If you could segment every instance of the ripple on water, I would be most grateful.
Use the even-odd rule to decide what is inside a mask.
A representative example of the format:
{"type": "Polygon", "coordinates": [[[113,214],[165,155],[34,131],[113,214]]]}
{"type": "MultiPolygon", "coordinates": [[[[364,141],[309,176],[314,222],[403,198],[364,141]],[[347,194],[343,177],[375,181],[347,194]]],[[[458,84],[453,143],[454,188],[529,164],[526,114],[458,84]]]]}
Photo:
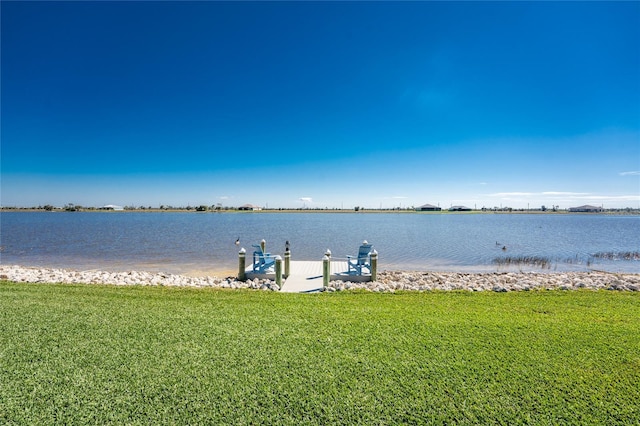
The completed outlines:
{"type": "MultiPolygon", "coordinates": [[[[45,265],[83,269],[145,269],[183,273],[193,270],[219,270],[234,271],[237,267],[237,237],[249,254],[262,238],[267,241],[267,250],[274,254],[283,254],[285,241],[291,241],[292,260],[320,260],[326,249],[331,249],[335,257],[355,255],[361,242],[367,239],[379,253],[380,269],[438,270],[443,271],[483,271],[497,268],[495,260],[505,257],[542,257],[550,259],[550,270],[586,270],[591,268],[615,271],[640,272],[640,261],[622,256],[593,255],[599,253],[640,252],[640,217],[562,214],[558,215],[430,214],[318,214],[292,213],[205,214],[183,213],[40,213],[3,212],[0,218],[2,222],[2,264],[45,265]]],[[[522,269],[528,265],[513,265],[522,269]]]]}

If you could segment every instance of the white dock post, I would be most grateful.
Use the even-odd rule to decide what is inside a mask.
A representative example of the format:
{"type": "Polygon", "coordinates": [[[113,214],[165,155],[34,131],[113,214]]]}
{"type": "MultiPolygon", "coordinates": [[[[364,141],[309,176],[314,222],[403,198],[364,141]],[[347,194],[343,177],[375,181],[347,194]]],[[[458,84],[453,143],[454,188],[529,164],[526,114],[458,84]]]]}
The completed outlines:
{"type": "Polygon", "coordinates": [[[284,278],[288,278],[290,274],[290,261],[291,253],[288,248],[287,248],[284,254],[284,278]]]}
{"type": "Polygon", "coordinates": [[[263,253],[266,253],[266,240],[264,239],[262,239],[260,245],[263,253]]]}
{"type": "Polygon", "coordinates": [[[282,285],[282,257],[278,255],[278,256],[275,257],[275,269],[276,279],[276,283],[280,288],[282,285]]]}
{"type": "Polygon", "coordinates": [[[376,282],[377,278],[377,270],[378,256],[378,252],[374,249],[370,256],[371,268],[371,280],[376,282]]]}
{"type": "Polygon", "coordinates": [[[238,280],[241,281],[245,281],[246,279],[245,267],[246,263],[246,250],[242,247],[238,255],[239,255],[239,259],[238,280]]]}
{"type": "Polygon", "coordinates": [[[323,287],[326,288],[329,286],[330,276],[330,252],[328,249],[327,251],[329,255],[325,254],[323,258],[323,287]]]}

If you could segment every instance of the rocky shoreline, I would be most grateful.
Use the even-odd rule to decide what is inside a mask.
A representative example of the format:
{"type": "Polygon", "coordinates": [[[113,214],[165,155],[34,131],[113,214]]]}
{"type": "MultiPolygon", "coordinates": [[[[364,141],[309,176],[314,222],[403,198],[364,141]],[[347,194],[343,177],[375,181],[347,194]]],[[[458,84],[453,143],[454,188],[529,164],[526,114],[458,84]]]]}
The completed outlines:
{"type": "Polygon", "coordinates": [[[492,273],[417,272],[386,271],[378,274],[376,282],[357,283],[334,281],[330,283],[328,291],[334,291],[363,289],[379,292],[408,291],[450,291],[454,290],[506,292],[512,291],[553,290],[575,290],[580,289],[630,291],[640,291],[640,274],[621,274],[596,271],[582,272],[499,272],[492,273]]]}
{"type": "MultiPolygon", "coordinates": [[[[331,281],[325,291],[364,290],[379,292],[410,291],[450,291],[454,290],[506,292],[511,291],[553,290],[575,290],[580,289],[626,291],[640,291],[640,274],[614,273],[596,271],[584,272],[507,272],[485,273],[425,272],[383,271],[378,274],[377,281],[358,283],[343,281],[331,281]]],[[[257,279],[246,281],[239,281],[234,277],[191,277],[179,275],[138,271],[120,272],[92,271],[78,271],[63,269],[22,267],[0,265],[0,279],[17,282],[44,283],[93,284],[124,286],[131,285],[208,288],[248,289],[279,291],[280,287],[271,279],[257,279]]]]}
{"type": "Polygon", "coordinates": [[[273,280],[263,279],[257,279],[249,281],[239,281],[234,277],[223,278],[207,276],[203,277],[192,277],[163,273],[155,273],[140,271],[117,272],[97,271],[77,271],[64,269],[44,268],[33,268],[17,266],[0,266],[0,279],[18,282],[41,283],[92,284],[124,286],[133,285],[207,288],[254,289],[280,291],[279,287],[273,280]]]}

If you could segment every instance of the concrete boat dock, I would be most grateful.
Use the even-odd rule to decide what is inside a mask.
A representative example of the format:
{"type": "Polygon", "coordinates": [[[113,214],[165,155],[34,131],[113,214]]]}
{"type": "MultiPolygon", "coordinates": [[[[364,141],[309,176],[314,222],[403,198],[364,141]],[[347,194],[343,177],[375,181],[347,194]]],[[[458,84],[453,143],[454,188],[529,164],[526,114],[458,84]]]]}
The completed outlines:
{"type": "MultiPolygon", "coordinates": [[[[283,283],[280,291],[292,293],[305,293],[316,292],[322,290],[323,284],[323,273],[322,269],[323,265],[323,261],[290,261],[290,273],[288,277],[283,277],[283,283]]],[[[331,261],[330,268],[331,280],[370,281],[370,275],[357,276],[347,274],[348,266],[346,261],[331,261]]],[[[250,265],[245,271],[247,279],[264,278],[275,279],[275,273],[258,274],[254,273],[250,265]]]]}

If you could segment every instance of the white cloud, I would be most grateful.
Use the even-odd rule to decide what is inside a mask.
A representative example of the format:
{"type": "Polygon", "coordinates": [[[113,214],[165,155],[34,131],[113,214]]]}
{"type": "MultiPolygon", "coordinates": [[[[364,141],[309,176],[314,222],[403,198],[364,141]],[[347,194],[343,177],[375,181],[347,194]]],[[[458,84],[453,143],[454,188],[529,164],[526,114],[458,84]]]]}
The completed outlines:
{"type": "Polygon", "coordinates": [[[622,195],[618,196],[598,195],[591,195],[587,196],[574,197],[577,199],[592,200],[615,201],[640,201],[640,195],[622,195]]]}
{"type": "Polygon", "coordinates": [[[541,197],[539,196],[551,197],[560,196],[574,198],[578,198],[584,196],[591,195],[588,193],[571,192],[561,191],[546,191],[537,193],[529,192],[506,192],[489,194],[489,196],[494,197],[502,198],[507,197],[541,197]]]}
{"type": "Polygon", "coordinates": [[[304,202],[312,202],[312,198],[310,197],[302,197],[298,199],[301,201],[304,202]]]}
{"type": "Polygon", "coordinates": [[[535,193],[523,192],[502,192],[504,193],[499,193],[489,194],[489,196],[493,197],[497,197],[501,198],[506,197],[512,197],[531,196],[536,195],[535,193]]]}
{"type": "Polygon", "coordinates": [[[640,176],[640,171],[629,171],[625,172],[620,172],[619,175],[622,176],[640,176]]]}
{"type": "Polygon", "coordinates": [[[556,191],[550,191],[546,192],[544,192],[540,193],[543,195],[554,196],[579,196],[588,195],[588,193],[567,192],[556,191]]]}

